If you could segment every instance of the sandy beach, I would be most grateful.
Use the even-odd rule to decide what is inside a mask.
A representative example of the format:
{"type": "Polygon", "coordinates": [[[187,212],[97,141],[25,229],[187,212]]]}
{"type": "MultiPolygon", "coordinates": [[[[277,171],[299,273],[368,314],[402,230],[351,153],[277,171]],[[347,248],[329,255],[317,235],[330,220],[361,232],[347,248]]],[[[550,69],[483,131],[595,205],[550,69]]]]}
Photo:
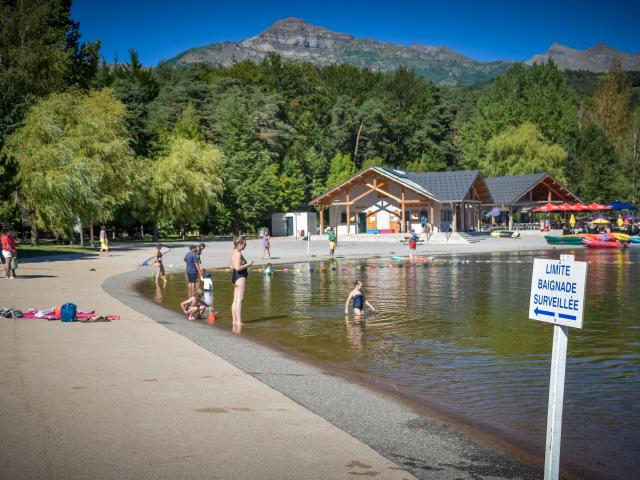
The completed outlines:
{"type": "MultiPolygon", "coordinates": [[[[139,296],[130,285],[153,274],[155,268],[139,266],[153,255],[152,245],[117,245],[111,256],[77,255],[22,262],[17,280],[0,280],[3,306],[23,309],[48,307],[73,300],[80,309],[118,315],[122,320],[93,324],[51,322],[37,319],[0,319],[1,410],[0,473],[4,478],[346,478],[365,475],[380,478],[538,478],[539,469],[482,440],[465,434],[457,428],[367,388],[219,329],[203,328],[139,296]]],[[[541,234],[525,234],[522,239],[488,239],[475,244],[421,245],[417,253],[437,255],[548,248],[541,234]]],[[[328,256],[325,241],[306,242],[277,238],[272,240],[273,263],[321,260],[328,256]]],[[[382,243],[340,242],[336,255],[348,258],[407,254],[407,246],[382,243]]],[[[230,241],[210,241],[202,256],[205,267],[226,267],[231,246],[230,241]]],[[[164,259],[169,271],[180,271],[188,243],[172,244],[164,259]]],[[[260,242],[251,240],[245,256],[263,264],[260,242]]]]}

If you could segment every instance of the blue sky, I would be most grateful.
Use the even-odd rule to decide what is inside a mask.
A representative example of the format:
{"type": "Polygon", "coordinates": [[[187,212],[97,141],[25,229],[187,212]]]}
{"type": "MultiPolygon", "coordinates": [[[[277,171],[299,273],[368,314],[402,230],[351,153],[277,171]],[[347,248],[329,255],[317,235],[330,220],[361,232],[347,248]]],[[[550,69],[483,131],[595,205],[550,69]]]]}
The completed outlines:
{"type": "Polygon", "coordinates": [[[145,65],[154,65],[189,48],[224,41],[238,41],[261,32],[277,20],[289,17],[299,17],[310,23],[355,36],[402,44],[416,43],[447,46],[463,54],[479,60],[526,59],[536,53],[543,53],[554,41],[582,50],[600,42],[630,53],[640,53],[640,1],[613,0],[607,1],[502,1],[494,0],[422,1],[343,1],[324,0],[319,2],[284,1],[280,2],[238,1],[152,0],[74,0],[72,11],[73,18],[80,21],[83,40],[102,40],[102,53],[109,62],[117,55],[123,61],[128,58],[128,48],[136,48],[145,65]]]}

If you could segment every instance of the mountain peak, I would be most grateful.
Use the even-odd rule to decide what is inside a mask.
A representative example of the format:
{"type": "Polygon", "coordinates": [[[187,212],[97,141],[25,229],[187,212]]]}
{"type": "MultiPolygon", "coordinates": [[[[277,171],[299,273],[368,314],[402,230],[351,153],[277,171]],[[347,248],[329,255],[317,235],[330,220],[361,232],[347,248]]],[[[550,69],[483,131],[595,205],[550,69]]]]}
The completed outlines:
{"type": "Polygon", "coordinates": [[[168,62],[179,65],[194,63],[204,63],[227,66],[237,62],[247,60],[259,62],[271,53],[278,54],[284,61],[303,61],[318,65],[341,64],[349,64],[382,72],[391,72],[402,66],[409,68],[417,74],[435,82],[451,84],[468,84],[483,83],[496,77],[505,71],[510,62],[479,62],[459,54],[444,46],[408,46],[391,44],[372,39],[358,38],[323,27],[313,25],[300,18],[288,17],[277,21],[263,32],[239,42],[227,42],[214,44],[188,50],[168,62]]]}
{"type": "Polygon", "coordinates": [[[546,53],[535,55],[525,63],[529,65],[536,63],[545,63],[551,58],[561,70],[585,70],[595,72],[604,72],[609,70],[614,59],[619,59],[624,70],[632,71],[636,71],[640,70],[640,55],[635,55],[626,53],[608,46],[601,42],[599,42],[586,50],[579,50],[554,42],[546,53]]]}

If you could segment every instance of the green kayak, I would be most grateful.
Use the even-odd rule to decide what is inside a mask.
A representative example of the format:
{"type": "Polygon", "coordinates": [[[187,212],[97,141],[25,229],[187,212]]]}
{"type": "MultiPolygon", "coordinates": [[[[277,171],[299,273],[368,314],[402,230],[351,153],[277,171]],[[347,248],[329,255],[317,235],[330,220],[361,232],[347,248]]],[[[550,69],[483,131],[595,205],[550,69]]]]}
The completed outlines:
{"type": "Polygon", "coordinates": [[[551,245],[583,245],[581,237],[575,236],[564,236],[560,237],[556,236],[545,236],[547,243],[551,245]]]}

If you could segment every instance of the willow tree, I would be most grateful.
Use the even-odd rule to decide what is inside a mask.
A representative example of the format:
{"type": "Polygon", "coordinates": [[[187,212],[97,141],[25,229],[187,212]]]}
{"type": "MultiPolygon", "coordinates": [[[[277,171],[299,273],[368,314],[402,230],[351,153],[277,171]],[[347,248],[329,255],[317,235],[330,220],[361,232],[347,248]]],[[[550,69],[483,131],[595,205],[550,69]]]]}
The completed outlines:
{"type": "Polygon", "coordinates": [[[27,113],[23,126],[9,137],[5,149],[6,153],[13,158],[18,166],[18,179],[20,200],[31,218],[32,242],[37,244],[37,228],[46,228],[63,235],[68,234],[77,220],[91,225],[95,222],[109,220],[117,206],[123,204],[130,196],[134,170],[133,159],[125,124],[125,106],[113,97],[109,88],[85,94],[78,90],[53,94],[37,102],[27,113]]]}
{"type": "Polygon", "coordinates": [[[160,219],[178,223],[198,222],[203,219],[222,193],[223,183],[220,176],[222,165],[222,153],[203,139],[198,127],[199,122],[193,106],[189,105],[180,117],[172,134],[167,136],[164,144],[158,150],[160,154],[158,158],[147,162],[149,215],[154,224],[154,240],[158,237],[157,224],[160,219]]]}
{"type": "Polygon", "coordinates": [[[521,175],[546,172],[552,175],[561,182],[565,182],[565,170],[567,154],[565,150],[557,144],[553,144],[547,141],[535,125],[528,121],[517,127],[509,127],[503,132],[495,136],[488,142],[486,157],[479,162],[479,169],[487,176],[521,175]]]}

